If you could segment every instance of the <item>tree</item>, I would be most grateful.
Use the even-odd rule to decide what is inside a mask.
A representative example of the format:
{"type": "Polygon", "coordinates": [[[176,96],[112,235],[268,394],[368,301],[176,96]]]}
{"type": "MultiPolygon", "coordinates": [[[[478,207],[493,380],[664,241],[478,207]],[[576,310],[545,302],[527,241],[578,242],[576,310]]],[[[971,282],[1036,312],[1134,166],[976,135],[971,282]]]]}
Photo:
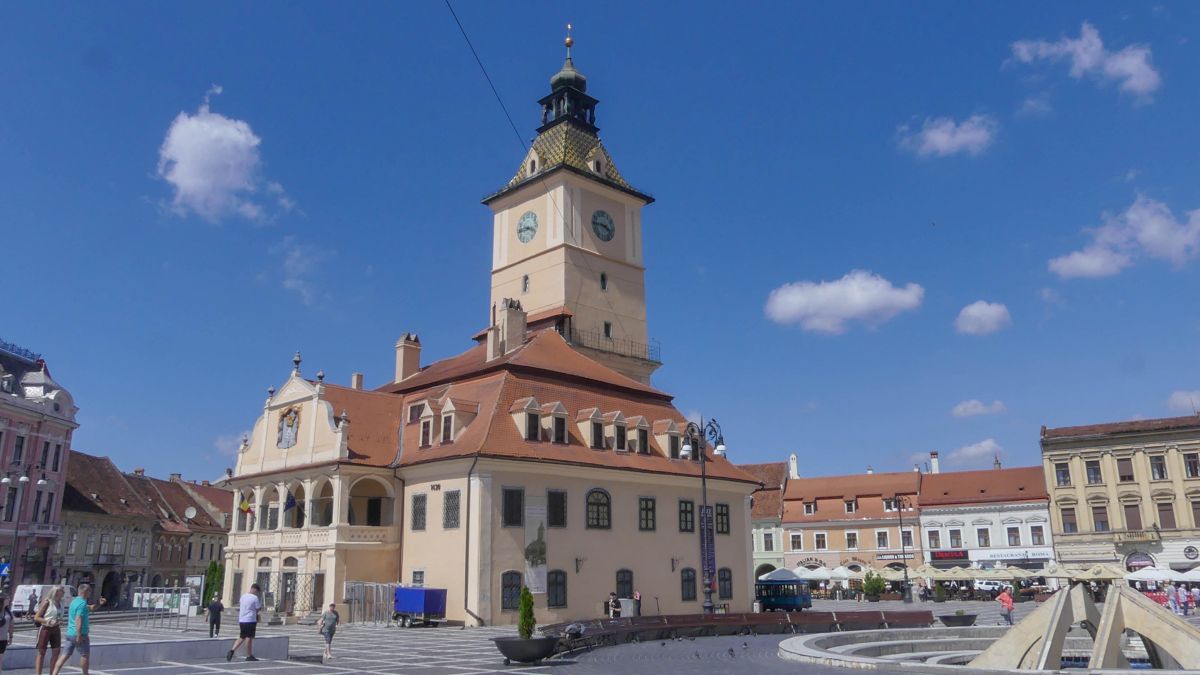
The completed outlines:
{"type": "Polygon", "coordinates": [[[205,584],[202,601],[202,606],[206,606],[211,602],[212,598],[219,594],[223,585],[224,569],[224,565],[219,565],[215,560],[210,562],[205,574],[205,584]]]}
{"type": "Polygon", "coordinates": [[[885,582],[883,578],[868,571],[865,577],[863,585],[864,594],[869,597],[877,597],[881,595],[885,589],[885,582]]]}
{"type": "Polygon", "coordinates": [[[519,601],[519,609],[518,630],[519,636],[523,639],[531,639],[535,626],[535,619],[533,605],[533,598],[531,593],[527,587],[523,587],[521,593],[519,601]]]}

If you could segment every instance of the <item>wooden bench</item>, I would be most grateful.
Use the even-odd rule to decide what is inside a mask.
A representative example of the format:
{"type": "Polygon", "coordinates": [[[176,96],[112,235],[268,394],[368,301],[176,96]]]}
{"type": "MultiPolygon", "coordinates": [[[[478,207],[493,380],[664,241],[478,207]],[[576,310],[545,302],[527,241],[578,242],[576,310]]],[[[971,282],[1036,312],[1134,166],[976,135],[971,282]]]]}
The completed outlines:
{"type": "Polygon", "coordinates": [[[934,624],[933,612],[928,610],[907,610],[905,611],[883,611],[883,617],[884,627],[889,628],[914,627],[928,627],[934,624]]]}
{"type": "Polygon", "coordinates": [[[811,633],[832,632],[836,630],[836,620],[833,612],[794,612],[786,614],[794,633],[811,633]]]}
{"type": "Polygon", "coordinates": [[[834,619],[838,630],[842,631],[855,630],[870,630],[879,629],[884,627],[883,611],[833,611],[834,619]]]}

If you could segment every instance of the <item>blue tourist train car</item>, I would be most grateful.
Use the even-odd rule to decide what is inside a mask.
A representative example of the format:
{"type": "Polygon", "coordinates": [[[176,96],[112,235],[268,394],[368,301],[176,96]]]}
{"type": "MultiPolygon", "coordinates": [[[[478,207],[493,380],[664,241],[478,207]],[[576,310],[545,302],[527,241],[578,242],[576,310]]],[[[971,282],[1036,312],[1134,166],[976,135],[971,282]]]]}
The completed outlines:
{"type": "Polygon", "coordinates": [[[755,595],[760,604],[762,611],[799,611],[812,606],[809,582],[801,580],[758,580],[755,586],[755,595]]]}
{"type": "Polygon", "coordinates": [[[395,588],[393,620],[399,621],[403,627],[411,627],[416,621],[432,626],[445,620],[447,590],[421,587],[408,587],[403,586],[395,588]]]}

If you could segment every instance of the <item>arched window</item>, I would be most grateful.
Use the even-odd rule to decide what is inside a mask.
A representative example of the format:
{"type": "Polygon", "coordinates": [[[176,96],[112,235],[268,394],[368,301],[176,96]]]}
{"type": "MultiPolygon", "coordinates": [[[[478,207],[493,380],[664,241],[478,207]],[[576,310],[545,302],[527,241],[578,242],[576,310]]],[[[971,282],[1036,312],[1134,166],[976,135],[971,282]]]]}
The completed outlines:
{"type": "Polygon", "coordinates": [[[530,286],[530,282],[529,275],[524,275],[522,279],[521,286],[521,291],[524,295],[524,293],[528,293],[530,286]]]}
{"type": "Polygon", "coordinates": [[[519,601],[522,585],[521,573],[514,571],[503,572],[501,579],[501,608],[505,611],[516,611],[519,606],[519,601]]]}
{"type": "Polygon", "coordinates": [[[547,606],[553,608],[566,607],[567,603],[567,577],[565,572],[561,570],[550,570],[547,575],[547,606]]]}
{"type": "Polygon", "coordinates": [[[608,281],[607,274],[602,272],[600,275],[600,287],[602,291],[607,291],[608,287],[608,281]]]}
{"type": "Polygon", "coordinates": [[[633,598],[633,571],[626,569],[621,569],[616,572],[616,586],[615,590],[617,594],[618,598],[633,598]]]}
{"type": "Polygon", "coordinates": [[[611,529],[611,499],[607,492],[600,489],[594,489],[588,492],[586,500],[586,528],[591,529],[611,529]]]}
{"type": "Polygon", "coordinates": [[[697,596],[696,573],[695,568],[682,568],[680,577],[681,585],[681,597],[683,601],[695,601],[697,596]]]}
{"type": "Polygon", "coordinates": [[[730,599],[733,597],[732,576],[731,568],[720,568],[718,571],[718,595],[720,599],[730,599]]]}
{"type": "Polygon", "coordinates": [[[393,501],[384,485],[375,479],[361,479],[351,487],[348,509],[348,519],[350,525],[359,526],[388,526],[392,525],[393,501]]]}
{"type": "Polygon", "coordinates": [[[258,567],[271,567],[271,559],[268,557],[263,557],[258,560],[258,567]]]}
{"type": "Polygon", "coordinates": [[[283,560],[282,567],[287,568],[294,568],[298,567],[298,562],[297,558],[293,557],[287,557],[283,560]]]}

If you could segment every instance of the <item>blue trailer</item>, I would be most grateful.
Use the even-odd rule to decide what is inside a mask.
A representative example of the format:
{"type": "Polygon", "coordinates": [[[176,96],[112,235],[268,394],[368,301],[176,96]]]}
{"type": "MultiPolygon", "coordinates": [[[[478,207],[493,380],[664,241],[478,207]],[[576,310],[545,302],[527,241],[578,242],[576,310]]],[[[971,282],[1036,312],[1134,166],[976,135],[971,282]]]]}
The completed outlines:
{"type": "Polygon", "coordinates": [[[418,622],[427,625],[435,626],[445,620],[447,589],[402,586],[395,589],[394,602],[393,620],[397,621],[404,627],[410,627],[418,622]]]}

